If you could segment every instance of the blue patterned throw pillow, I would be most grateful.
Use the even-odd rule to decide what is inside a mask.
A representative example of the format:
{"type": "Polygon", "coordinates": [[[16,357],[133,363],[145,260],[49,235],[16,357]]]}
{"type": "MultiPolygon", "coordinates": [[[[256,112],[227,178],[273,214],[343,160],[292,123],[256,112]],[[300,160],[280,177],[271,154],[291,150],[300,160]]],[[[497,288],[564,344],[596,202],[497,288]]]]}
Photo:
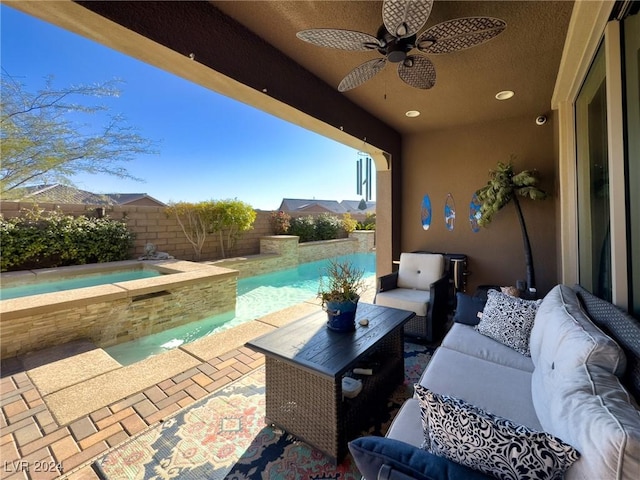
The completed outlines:
{"type": "Polygon", "coordinates": [[[454,397],[437,394],[416,383],[415,391],[419,400],[423,419],[428,425],[424,435],[430,452],[497,478],[505,480],[561,480],[565,471],[581,456],[574,448],[549,433],[536,431],[507,419],[494,415],[454,397]]]}
{"type": "Polygon", "coordinates": [[[475,328],[480,333],[506,345],[526,356],[530,356],[529,341],[537,310],[542,300],[526,300],[499,292],[494,290],[490,290],[482,315],[482,319],[475,328]]]}

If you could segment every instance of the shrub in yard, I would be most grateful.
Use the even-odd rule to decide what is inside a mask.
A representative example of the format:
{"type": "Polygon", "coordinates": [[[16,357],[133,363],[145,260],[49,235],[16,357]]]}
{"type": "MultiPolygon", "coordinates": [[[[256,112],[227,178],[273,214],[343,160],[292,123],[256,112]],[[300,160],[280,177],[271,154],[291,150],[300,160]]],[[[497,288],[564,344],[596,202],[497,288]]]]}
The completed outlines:
{"type": "Polygon", "coordinates": [[[314,216],[308,216],[293,218],[291,220],[289,232],[290,235],[296,235],[300,237],[298,241],[302,243],[305,242],[313,241],[317,240],[315,231],[314,216]]]}
{"type": "Polygon", "coordinates": [[[128,230],[125,222],[112,219],[108,217],[98,218],[85,216],[73,217],[57,210],[48,212],[35,207],[31,210],[23,211],[21,216],[9,219],[0,218],[0,242],[2,246],[2,255],[0,259],[0,267],[1,271],[52,267],[126,260],[133,245],[134,234],[128,230]]]}
{"type": "Polygon", "coordinates": [[[337,238],[342,225],[340,219],[334,215],[324,213],[319,215],[315,219],[315,236],[316,240],[328,240],[337,238]]]}
{"type": "Polygon", "coordinates": [[[271,224],[274,234],[279,235],[283,235],[288,233],[290,228],[291,216],[285,212],[281,211],[276,212],[271,212],[271,224]]]}
{"type": "Polygon", "coordinates": [[[212,231],[218,233],[219,239],[219,243],[223,259],[227,256],[242,233],[252,228],[257,215],[252,206],[242,201],[236,199],[216,200],[213,214],[212,231]]]}
{"type": "Polygon", "coordinates": [[[374,213],[367,213],[365,219],[363,222],[358,222],[357,229],[360,230],[375,230],[376,220],[376,214],[374,213]]]}
{"type": "Polygon", "coordinates": [[[358,223],[355,219],[353,219],[349,213],[345,213],[342,218],[341,225],[342,223],[342,229],[348,234],[356,230],[358,223]]]}

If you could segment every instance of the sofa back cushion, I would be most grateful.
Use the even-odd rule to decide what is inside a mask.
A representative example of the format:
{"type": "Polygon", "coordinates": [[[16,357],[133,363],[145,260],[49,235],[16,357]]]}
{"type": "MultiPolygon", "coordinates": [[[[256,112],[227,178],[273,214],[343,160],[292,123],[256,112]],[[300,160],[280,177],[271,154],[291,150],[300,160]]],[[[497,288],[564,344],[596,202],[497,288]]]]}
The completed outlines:
{"type": "Polygon", "coordinates": [[[432,283],[441,278],[444,272],[444,256],[440,254],[406,253],[401,253],[398,274],[397,286],[400,288],[405,288],[423,290],[429,290],[432,283]]]}
{"type": "Polygon", "coordinates": [[[621,385],[618,377],[624,373],[626,362],[625,356],[619,345],[591,322],[584,312],[574,291],[567,286],[557,285],[544,299],[538,310],[530,340],[530,349],[534,367],[531,386],[533,404],[540,423],[545,430],[574,446],[583,457],[567,471],[566,479],[616,479],[637,478],[640,466],[640,414],[628,392],[621,385]]]}
{"type": "Polygon", "coordinates": [[[621,378],[623,384],[640,403],[640,322],[621,310],[611,303],[597,297],[589,292],[579,285],[574,285],[574,289],[582,305],[590,319],[606,333],[615,339],[625,353],[627,366],[624,374],[621,378]]]}
{"type": "MultiPolygon", "coordinates": [[[[581,458],[565,473],[565,479],[572,480],[596,479],[601,480],[638,480],[640,473],[640,411],[631,396],[622,386],[618,377],[597,366],[582,365],[556,383],[554,395],[545,400],[544,414],[538,416],[543,428],[573,446],[581,453],[581,458]]],[[[539,402],[533,402],[538,410],[539,402]]]]}
{"type": "Polygon", "coordinates": [[[546,295],[538,309],[530,338],[530,352],[536,370],[544,376],[558,377],[559,372],[570,371],[584,364],[598,366],[619,376],[625,372],[626,361],[624,353],[615,341],[606,335],[596,326],[589,319],[582,309],[575,293],[569,286],[557,285],[546,295]]]}

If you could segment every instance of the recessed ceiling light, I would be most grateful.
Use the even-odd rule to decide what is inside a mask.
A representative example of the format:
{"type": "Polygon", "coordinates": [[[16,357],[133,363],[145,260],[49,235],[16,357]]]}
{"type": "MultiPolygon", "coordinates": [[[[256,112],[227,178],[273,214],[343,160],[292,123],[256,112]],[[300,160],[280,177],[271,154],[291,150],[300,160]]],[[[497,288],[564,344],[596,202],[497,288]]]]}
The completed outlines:
{"type": "Polygon", "coordinates": [[[511,98],[514,96],[514,92],[509,90],[505,90],[505,91],[498,92],[495,96],[496,99],[501,100],[506,100],[511,98]]]}
{"type": "Polygon", "coordinates": [[[418,117],[420,114],[420,112],[416,110],[410,110],[405,113],[405,114],[407,117],[412,118],[418,117]]]}

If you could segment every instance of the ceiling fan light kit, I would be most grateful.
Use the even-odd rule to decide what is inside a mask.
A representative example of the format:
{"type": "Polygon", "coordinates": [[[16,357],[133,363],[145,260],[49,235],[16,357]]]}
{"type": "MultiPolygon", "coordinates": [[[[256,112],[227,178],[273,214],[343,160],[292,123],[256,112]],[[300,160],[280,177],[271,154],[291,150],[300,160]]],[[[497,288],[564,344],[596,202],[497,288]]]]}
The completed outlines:
{"type": "Polygon", "coordinates": [[[398,77],[413,88],[430,89],[435,85],[436,73],[433,63],[422,54],[442,54],[467,49],[485,42],[500,34],[506,27],[506,22],[497,18],[485,17],[468,17],[449,20],[431,27],[418,35],[419,30],[425,25],[430,15],[434,0],[384,0],[382,8],[383,25],[379,28],[376,36],[361,32],[339,29],[324,28],[304,30],[297,33],[298,38],[318,46],[351,51],[371,51],[376,50],[384,57],[365,62],[354,69],[343,78],[338,87],[339,92],[348,91],[370,80],[386,66],[387,62],[397,64],[398,77]],[[414,49],[418,49],[419,55],[409,54],[414,49]]]}

